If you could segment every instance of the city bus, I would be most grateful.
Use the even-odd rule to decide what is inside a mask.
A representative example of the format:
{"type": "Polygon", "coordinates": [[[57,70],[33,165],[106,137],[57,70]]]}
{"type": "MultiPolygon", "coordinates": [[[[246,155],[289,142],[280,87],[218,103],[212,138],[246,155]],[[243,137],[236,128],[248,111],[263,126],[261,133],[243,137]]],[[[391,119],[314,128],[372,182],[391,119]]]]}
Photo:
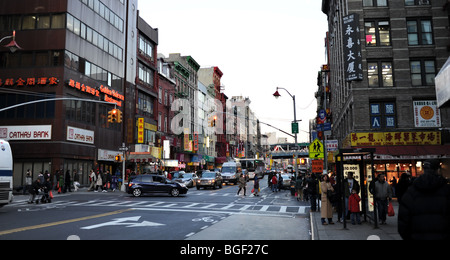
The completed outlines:
{"type": "Polygon", "coordinates": [[[258,159],[239,159],[238,162],[240,162],[243,170],[247,170],[250,179],[254,179],[254,176],[257,175],[259,179],[264,178],[265,167],[265,163],[264,160],[258,159]]]}
{"type": "Polygon", "coordinates": [[[12,192],[13,190],[13,160],[11,148],[8,142],[4,141],[5,140],[0,140],[0,208],[12,202],[13,196],[12,192]]]}

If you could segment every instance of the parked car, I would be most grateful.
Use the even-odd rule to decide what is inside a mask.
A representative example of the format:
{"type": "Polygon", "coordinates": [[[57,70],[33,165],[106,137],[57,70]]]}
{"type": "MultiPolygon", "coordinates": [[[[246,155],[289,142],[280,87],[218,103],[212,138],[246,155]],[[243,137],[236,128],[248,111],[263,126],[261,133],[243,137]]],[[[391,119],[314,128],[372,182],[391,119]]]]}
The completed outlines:
{"type": "Polygon", "coordinates": [[[184,184],[186,187],[191,188],[196,185],[196,182],[198,178],[196,174],[194,173],[189,173],[181,172],[182,171],[174,173],[172,180],[176,182],[184,184]]]}
{"type": "Polygon", "coordinates": [[[150,174],[143,175],[139,175],[131,179],[127,187],[127,193],[131,194],[135,197],[139,197],[145,194],[151,193],[162,194],[168,194],[174,197],[187,193],[188,189],[185,185],[177,182],[174,182],[160,175],[150,174]]]}
{"type": "Polygon", "coordinates": [[[222,188],[223,180],[223,179],[220,173],[218,172],[204,171],[199,179],[197,179],[197,181],[196,186],[198,191],[201,187],[211,187],[214,189],[216,189],[216,187],[222,188]]]}

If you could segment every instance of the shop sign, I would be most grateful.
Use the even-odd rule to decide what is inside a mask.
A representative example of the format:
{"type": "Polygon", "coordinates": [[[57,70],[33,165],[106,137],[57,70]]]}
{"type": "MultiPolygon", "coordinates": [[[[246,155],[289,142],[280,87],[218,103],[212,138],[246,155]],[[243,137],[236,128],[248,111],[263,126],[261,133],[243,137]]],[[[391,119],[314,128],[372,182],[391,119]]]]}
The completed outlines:
{"type": "Polygon", "coordinates": [[[39,86],[57,86],[59,82],[58,78],[54,77],[28,77],[26,78],[20,77],[18,78],[0,78],[0,87],[17,87],[26,86],[30,87],[39,86]]]}
{"type": "Polygon", "coordinates": [[[67,129],[67,140],[69,141],[82,143],[89,144],[94,144],[94,135],[95,135],[94,131],[91,131],[74,127],[68,126],[67,129]]]}
{"type": "Polygon", "coordinates": [[[0,126],[0,138],[7,140],[51,140],[52,136],[52,125],[28,125],[26,126],[0,126]]]}
{"type": "Polygon", "coordinates": [[[437,101],[413,101],[414,107],[415,127],[441,127],[441,120],[440,111],[437,106],[437,101]]]}
{"type": "Polygon", "coordinates": [[[122,103],[124,100],[124,96],[118,93],[117,91],[109,89],[107,86],[102,85],[98,88],[93,87],[83,84],[72,79],[69,79],[68,84],[68,86],[73,88],[77,90],[91,95],[96,97],[100,97],[100,93],[104,94],[104,101],[107,102],[115,104],[120,107],[122,107],[122,103]]]}
{"type": "Polygon", "coordinates": [[[429,132],[381,132],[359,133],[351,133],[351,147],[366,146],[396,146],[419,145],[441,145],[441,133],[439,132],[427,131],[429,132]]]}
{"type": "Polygon", "coordinates": [[[144,118],[138,118],[138,143],[140,144],[144,143],[144,118]]]}
{"type": "Polygon", "coordinates": [[[115,157],[117,154],[121,154],[122,153],[118,151],[114,151],[108,150],[98,149],[98,161],[106,161],[113,162],[115,161],[115,157]]]}
{"type": "Polygon", "coordinates": [[[344,67],[345,71],[345,77],[346,81],[352,81],[363,80],[362,58],[361,51],[360,31],[359,26],[359,14],[350,14],[350,15],[343,17],[343,38],[344,44],[343,53],[344,57],[343,57],[345,65],[344,67]]]}

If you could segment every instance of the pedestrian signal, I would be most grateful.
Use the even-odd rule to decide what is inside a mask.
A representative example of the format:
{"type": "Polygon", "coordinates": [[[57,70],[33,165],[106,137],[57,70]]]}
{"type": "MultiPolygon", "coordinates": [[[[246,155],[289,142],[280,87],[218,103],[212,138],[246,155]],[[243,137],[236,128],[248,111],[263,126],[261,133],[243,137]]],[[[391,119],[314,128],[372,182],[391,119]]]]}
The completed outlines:
{"type": "Polygon", "coordinates": [[[115,158],[115,162],[122,162],[122,156],[120,155],[116,155],[115,158]]]}

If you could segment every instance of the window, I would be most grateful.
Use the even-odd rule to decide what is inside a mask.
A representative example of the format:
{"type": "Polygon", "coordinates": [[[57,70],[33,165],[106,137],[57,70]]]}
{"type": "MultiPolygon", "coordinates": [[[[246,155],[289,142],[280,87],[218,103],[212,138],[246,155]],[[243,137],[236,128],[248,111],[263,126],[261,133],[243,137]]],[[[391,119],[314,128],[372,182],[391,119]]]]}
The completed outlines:
{"type": "Polygon", "coordinates": [[[405,0],[405,4],[406,6],[423,5],[430,5],[430,0],[405,0]]]}
{"type": "Polygon", "coordinates": [[[415,86],[431,86],[435,85],[434,79],[435,79],[436,74],[435,61],[433,60],[416,60],[410,62],[411,70],[411,75],[412,85],[415,86]]]}
{"type": "Polygon", "coordinates": [[[374,129],[396,128],[396,107],[394,101],[382,101],[378,102],[370,102],[370,110],[371,128],[374,129]]]}
{"type": "Polygon", "coordinates": [[[388,6],[387,4],[387,0],[363,0],[363,6],[366,7],[384,7],[388,6]]]}
{"type": "Polygon", "coordinates": [[[394,86],[393,75],[393,69],[392,62],[378,61],[374,61],[376,62],[368,62],[368,71],[369,87],[392,87],[394,86]]]}
{"type": "Polygon", "coordinates": [[[145,66],[144,64],[140,63],[139,62],[139,67],[138,76],[139,78],[142,82],[151,85],[152,87],[154,83],[153,76],[153,71],[145,66]]]}
{"type": "Polygon", "coordinates": [[[40,29],[49,29],[50,27],[50,16],[41,16],[37,18],[37,28],[40,29]]]}
{"type": "Polygon", "coordinates": [[[366,46],[389,46],[391,45],[390,34],[390,26],[389,21],[367,21],[369,22],[365,22],[366,44],[366,46]]]}
{"type": "Polygon", "coordinates": [[[33,29],[37,28],[36,27],[36,16],[30,16],[32,15],[23,17],[22,26],[22,30],[33,29]]]}
{"type": "Polygon", "coordinates": [[[54,14],[56,15],[52,15],[52,28],[55,29],[59,29],[64,28],[65,22],[65,14],[54,14]]]}
{"type": "Polygon", "coordinates": [[[407,21],[408,40],[408,44],[411,46],[418,45],[432,45],[433,43],[433,37],[431,20],[427,19],[419,19],[415,20],[411,20],[407,21]]]}

